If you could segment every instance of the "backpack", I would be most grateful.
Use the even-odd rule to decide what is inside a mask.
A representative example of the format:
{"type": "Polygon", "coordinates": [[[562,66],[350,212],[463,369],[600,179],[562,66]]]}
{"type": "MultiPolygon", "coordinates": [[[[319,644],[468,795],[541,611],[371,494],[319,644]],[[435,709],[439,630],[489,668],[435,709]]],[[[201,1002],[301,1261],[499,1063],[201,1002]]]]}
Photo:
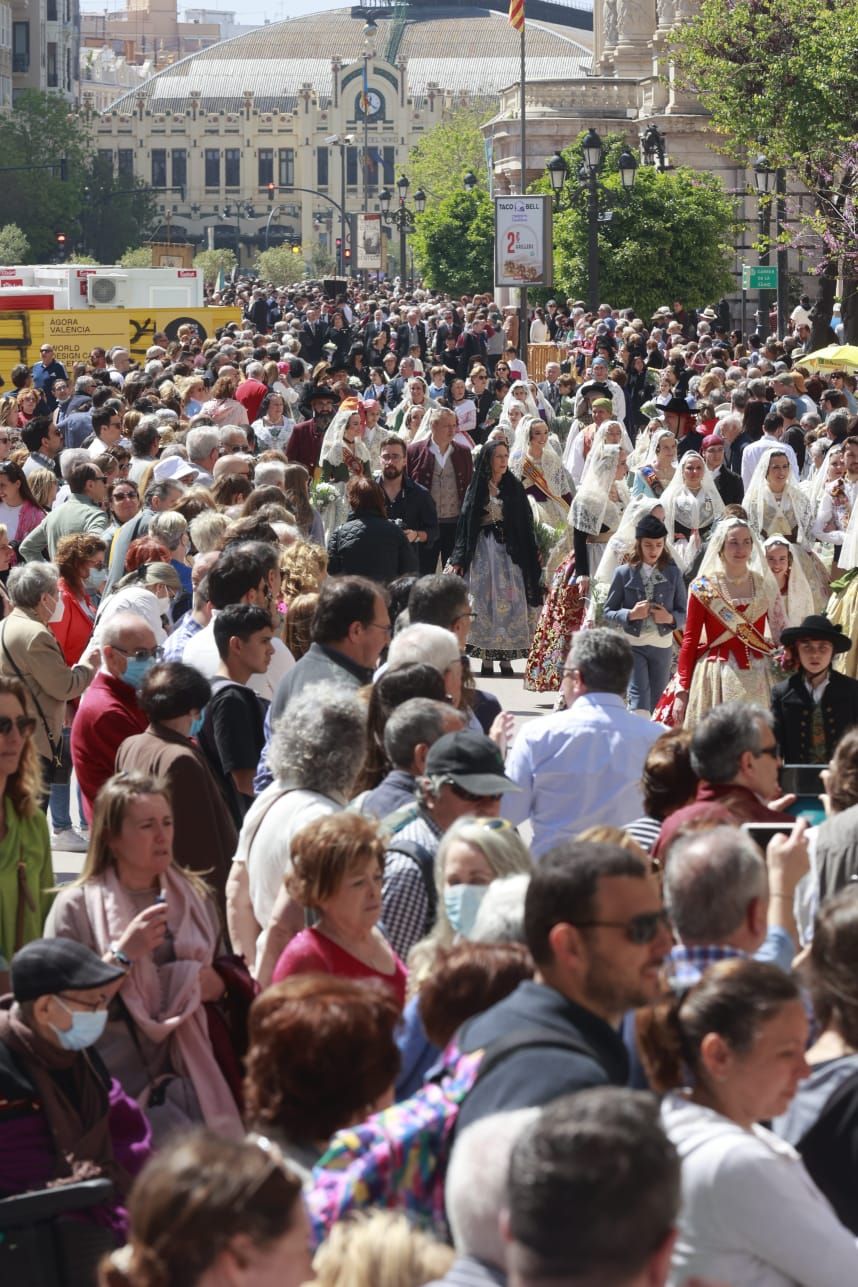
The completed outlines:
{"type": "Polygon", "coordinates": [[[462,1054],[454,1038],[443,1055],[443,1071],[409,1098],[375,1114],[357,1126],[338,1131],[314,1168],[304,1195],[310,1218],[314,1246],[321,1244],[333,1225],[352,1211],[375,1207],[402,1210],[413,1224],[443,1239],[449,1238],[444,1207],[444,1183],[459,1111],[466,1097],[480,1079],[517,1050],[533,1047],[554,1047],[594,1057],[591,1049],[580,1039],[545,1029],[505,1035],[485,1048],[462,1054]]]}
{"type": "Polygon", "coordinates": [[[394,834],[386,848],[386,854],[403,854],[412,860],[418,868],[423,883],[427,901],[427,912],[421,937],[425,937],[433,927],[437,919],[438,903],[438,895],[435,880],[435,855],[425,846],[416,841],[400,840],[394,834]]]}

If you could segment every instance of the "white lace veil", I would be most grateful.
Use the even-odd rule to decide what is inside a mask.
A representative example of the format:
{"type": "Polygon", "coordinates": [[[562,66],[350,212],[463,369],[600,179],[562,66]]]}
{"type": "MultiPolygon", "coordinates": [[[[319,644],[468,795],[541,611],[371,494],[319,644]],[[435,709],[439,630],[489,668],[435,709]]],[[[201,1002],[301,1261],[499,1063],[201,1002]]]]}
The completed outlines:
{"type": "Polygon", "coordinates": [[[612,445],[605,442],[606,434],[609,427],[620,427],[621,435],[619,446],[626,452],[627,461],[633,450],[630,437],[621,422],[613,420],[608,420],[599,425],[594,434],[590,450],[585,462],[580,481],[582,485],[596,453],[599,448],[605,445],[612,445]]]}
{"type": "Polygon", "coordinates": [[[514,380],[504,398],[502,406],[503,415],[508,416],[510,406],[515,404],[524,406],[526,414],[535,418],[540,418],[538,407],[526,381],[522,380],[514,380]],[[516,390],[523,390],[526,396],[523,400],[516,396],[516,390]]]}
{"type": "Polygon", "coordinates": [[[682,510],[684,505],[699,503],[704,495],[711,502],[713,521],[717,523],[724,511],[725,507],[712,475],[699,452],[692,451],[685,452],[677,465],[673,478],[664,491],[661,498],[666,513],[665,524],[672,536],[675,532],[677,519],[683,526],[689,526],[677,512],[682,510]],[[696,494],[690,492],[685,483],[683,473],[684,464],[693,459],[699,460],[703,465],[703,473],[700,492],[696,494]]]}
{"type": "MultiPolygon", "coordinates": [[[[767,482],[767,473],[773,455],[786,456],[780,444],[775,444],[758,459],[742,502],[753,531],[758,535],[765,530],[765,510],[766,494],[771,495],[767,482]]],[[[798,543],[808,547],[812,539],[811,528],[815,511],[811,509],[809,498],[802,491],[790,472],[784,493],[792,504],[798,530],[797,535],[798,543]]]]}
{"type": "Polygon", "coordinates": [[[840,553],[838,563],[839,569],[844,572],[858,566],[858,504],[853,506],[843,542],[840,548],[840,553]]]}
{"type": "MultiPolygon", "coordinates": [[[[322,444],[320,455],[320,463],[328,463],[334,466],[343,464],[343,441],[345,430],[352,415],[358,413],[354,405],[347,408],[341,408],[334,416],[325,434],[322,444]]],[[[353,454],[363,461],[370,461],[370,454],[362,436],[356,436],[352,449],[353,454]]]]}
{"type": "Polygon", "coordinates": [[[807,617],[815,612],[813,594],[795,546],[784,536],[776,534],[763,541],[764,552],[773,546],[783,546],[790,556],[790,568],[786,593],[780,596],[784,600],[788,625],[792,626],[797,625],[807,617]]]}
{"type": "Polygon", "coordinates": [[[842,444],[833,444],[826,453],[819,468],[813,476],[805,481],[807,485],[801,488],[809,499],[814,518],[817,516],[827,482],[835,481],[827,476],[833,453],[837,453],[842,456],[842,444]]]}
{"type": "Polygon", "coordinates": [[[753,539],[753,550],[748,566],[750,572],[760,579],[767,588],[773,602],[779,595],[777,584],[766,563],[762,544],[746,520],[732,515],[721,519],[715,526],[709,540],[697,575],[712,577],[724,571],[720,555],[727,537],[732,529],[739,527],[749,528],[753,539]]]}
{"type": "Polygon", "coordinates": [[[570,510],[570,521],[573,527],[590,535],[600,534],[609,501],[609,491],[616,477],[622,445],[602,443],[599,447],[594,446],[588,458],[589,468],[582,480],[570,510]]]}

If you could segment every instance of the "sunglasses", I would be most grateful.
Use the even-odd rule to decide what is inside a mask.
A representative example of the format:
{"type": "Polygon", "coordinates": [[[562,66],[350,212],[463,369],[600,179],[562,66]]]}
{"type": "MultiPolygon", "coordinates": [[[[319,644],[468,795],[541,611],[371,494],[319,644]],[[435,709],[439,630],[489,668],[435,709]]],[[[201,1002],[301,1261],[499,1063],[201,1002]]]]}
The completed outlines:
{"type": "Polygon", "coordinates": [[[476,803],[487,800],[491,801],[501,799],[502,793],[475,794],[466,790],[453,781],[447,781],[450,788],[454,795],[463,800],[472,803],[476,803]]]}
{"type": "Polygon", "coordinates": [[[36,727],[36,722],[35,718],[20,716],[13,719],[7,716],[2,716],[0,719],[0,735],[7,736],[11,733],[13,726],[17,728],[18,733],[23,737],[31,736],[34,732],[36,727]]]}
{"type": "Polygon", "coordinates": [[[628,942],[639,946],[652,944],[660,929],[671,927],[666,909],[659,909],[658,911],[640,914],[625,922],[605,921],[568,922],[576,928],[604,927],[622,930],[628,942]]]}

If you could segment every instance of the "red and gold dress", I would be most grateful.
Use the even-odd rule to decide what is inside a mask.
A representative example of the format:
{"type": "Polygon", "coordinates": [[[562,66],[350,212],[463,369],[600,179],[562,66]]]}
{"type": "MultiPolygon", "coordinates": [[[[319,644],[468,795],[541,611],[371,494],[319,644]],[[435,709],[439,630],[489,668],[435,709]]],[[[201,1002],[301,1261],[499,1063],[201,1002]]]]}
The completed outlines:
{"type": "Polygon", "coordinates": [[[752,574],[752,598],[734,602],[726,594],[717,577],[703,576],[695,579],[689,588],[688,609],[677,669],[677,688],[689,693],[685,721],[685,727],[693,728],[709,710],[725,702],[738,701],[757,703],[768,709],[775,676],[772,659],[782,626],[776,602],[770,602],[760,577],[752,574]]]}

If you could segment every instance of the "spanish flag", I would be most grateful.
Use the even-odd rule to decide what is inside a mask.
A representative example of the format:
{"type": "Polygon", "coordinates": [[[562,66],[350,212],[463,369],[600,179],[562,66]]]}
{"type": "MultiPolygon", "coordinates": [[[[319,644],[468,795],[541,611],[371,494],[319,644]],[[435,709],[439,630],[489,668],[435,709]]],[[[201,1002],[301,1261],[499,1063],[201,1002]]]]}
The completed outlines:
{"type": "Polygon", "coordinates": [[[524,0],[510,0],[508,19],[509,23],[519,32],[523,32],[525,24],[525,15],[524,0]]]}

